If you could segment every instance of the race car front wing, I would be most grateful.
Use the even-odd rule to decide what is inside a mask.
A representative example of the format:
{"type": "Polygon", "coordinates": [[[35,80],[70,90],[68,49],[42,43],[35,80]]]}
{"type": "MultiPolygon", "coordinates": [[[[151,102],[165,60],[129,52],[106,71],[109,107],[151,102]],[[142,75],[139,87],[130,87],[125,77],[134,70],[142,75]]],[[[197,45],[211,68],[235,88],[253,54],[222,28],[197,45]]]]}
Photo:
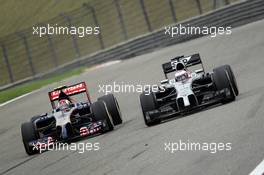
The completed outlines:
{"type": "Polygon", "coordinates": [[[150,120],[154,121],[156,120],[173,118],[178,116],[179,117],[189,114],[193,113],[211,106],[216,105],[220,103],[226,98],[228,98],[231,94],[229,89],[223,89],[223,90],[215,92],[214,96],[213,96],[210,98],[206,99],[200,104],[195,106],[191,106],[185,107],[186,108],[180,110],[176,110],[170,106],[169,105],[165,107],[161,107],[155,110],[146,112],[146,120],[150,120]]]}

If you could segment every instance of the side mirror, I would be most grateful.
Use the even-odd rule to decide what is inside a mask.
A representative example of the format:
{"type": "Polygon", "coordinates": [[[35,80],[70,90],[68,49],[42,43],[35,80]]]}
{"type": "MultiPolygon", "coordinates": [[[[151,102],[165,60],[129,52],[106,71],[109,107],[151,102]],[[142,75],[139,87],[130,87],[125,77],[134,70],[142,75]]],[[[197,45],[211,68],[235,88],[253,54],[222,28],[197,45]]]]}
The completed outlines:
{"type": "Polygon", "coordinates": [[[169,80],[167,79],[163,80],[161,82],[162,86],[164,84],[168,84],[169,82],[169,80]]]}
{"type": "Polygon", "coordinates": [[[199,70],[195,70],[195,73],[200,74],[198,73],[203,73],[205,71],[202,69],[197,69],[199,70]]]}

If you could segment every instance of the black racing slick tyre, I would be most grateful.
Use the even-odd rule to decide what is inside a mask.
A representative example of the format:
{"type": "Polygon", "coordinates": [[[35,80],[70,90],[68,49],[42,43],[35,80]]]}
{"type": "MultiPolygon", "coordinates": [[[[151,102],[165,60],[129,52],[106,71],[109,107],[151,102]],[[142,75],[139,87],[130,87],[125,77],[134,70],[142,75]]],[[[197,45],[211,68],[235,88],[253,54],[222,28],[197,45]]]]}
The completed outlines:
{"type": "Polygon", "coordinates": [[[26,122],[21,125],[21,131],[22,139],[26,153],[29,155],[31,155],[39,153],[39,150],[38,150],[32,146],[29,146],[29,142],[33,141],[38,139],[37,135],[37,131],[36,133],[34,126],[32,122],[26,122]]]}
{"type": "Polygon", "coordinates": [[[93,114],[95,121],[106,121],[106,125],[108,126],[105,126],[104,132],[112,131],[114,129],[114,125],[112,121],[112,119],[110,115],[104,102],[102,101],[97,101],[91,104],[91,110],[93,114]]]}
{"type": "Polygon", "coordinates": [[[98,101],[104,101],[107,107],[107,109],[109,112],[113,120],[113,124],[116,125],[118,125],[122,123],[122,117],[118,103],[116,99],[113,94],[107,94],[109,95],[105,95],[99,98],[98,97],[98,101]]]}
{"type": "Polygon", "coordinates": [[[239,92],[237,84],[236,79],[230,65],[223,65],[222,68],[223,66],[226,70],[229,76],[230,81],[231,83],[236,96],[239,95],[239,92]]]}
{"type": "Polygon", "coordinates": [[[232,83],[230,79],[228,71],[227,71],[225,66],[221,66],[214,69],[213,70],[213,74],[212,76],[214,84],[215,84],[216,90],[220,91],[221,90],[228,89],[230,94],[229,96],[224,98],[222,102],[223,103],[227,103],[235,100],[236,96],[234,90],[233,86],[232,88],[232,83]]]}
{"type": "Polygon", "coordinates": [[[147,112],[152,111],[158,108],[156,99],[155,98],[155,97],[153,92],[149,93],[151,94],[146,94],[144,93],[140,94],[140,102],[143,114],[143,117],[146,125],[148,126],[152,126],[160,123],[161,121],[160,119],[152,120],[147,114],[147,112]]]}

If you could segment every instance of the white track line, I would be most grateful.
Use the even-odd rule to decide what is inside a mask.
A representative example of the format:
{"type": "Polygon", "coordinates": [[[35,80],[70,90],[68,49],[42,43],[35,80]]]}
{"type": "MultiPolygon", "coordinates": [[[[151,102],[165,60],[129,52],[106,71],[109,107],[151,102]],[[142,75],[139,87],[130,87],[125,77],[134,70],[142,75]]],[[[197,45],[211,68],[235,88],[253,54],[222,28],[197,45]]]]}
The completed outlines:
{"type": "Polygon", "coordinates": [[[262,160],[262,162],[248,175],[264,175],[264,160],[262,160]]]}
{"type": "Polygon", "coordinates": [[[27,93],[15,98],[5,102],[1,104],[0,103],[0,107],[2,107],[8,104],[20,99],[29,95],[34,92],[29,92],[31,93],[27,93]]]}
{"type": "Polygon", "coordinates": [[[121,60],[117,60],[113,61],[110,61],[99,65],[93,66],[95,67],[88,68],[88,70],[94,70],[106,67],[116,64],[121,62],[121,60]]]}

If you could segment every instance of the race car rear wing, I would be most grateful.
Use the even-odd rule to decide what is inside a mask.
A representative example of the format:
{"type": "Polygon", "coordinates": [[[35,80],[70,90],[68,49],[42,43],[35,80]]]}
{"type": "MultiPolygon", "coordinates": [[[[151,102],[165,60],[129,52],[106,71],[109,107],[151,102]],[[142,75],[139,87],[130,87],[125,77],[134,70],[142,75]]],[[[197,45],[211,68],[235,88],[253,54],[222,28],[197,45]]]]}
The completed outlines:
{"type": "Polygon", "coordinates": [[[80,83],[69,86],[61,86],[57,88],[56,88],[48,93],[52,108],[54,109],[56,108],[55,103],[59,98],[60,92],[62,91],[67,95],[70,97],[78,94],[85,93],[87,97],[88,102],[92,103],[91,102],[88,90],[85,82],[80,82],[80,83]]]}
{"type": "Polygon", "coordinates": [[[196,65],[201,64],[203,73],[204,71],[204,69],[202,61],[199,54],[194,54],[190,56],[178,56],[172,59],[170,60],[172,61],[162,64],[163,71],[165,75],[166,79],[167,78],[167,74],[172,72],[177,71],[176,68],[177,63],[181,62],[182,63],[183,63],[186,68],[189,67],[196,65]]]}

